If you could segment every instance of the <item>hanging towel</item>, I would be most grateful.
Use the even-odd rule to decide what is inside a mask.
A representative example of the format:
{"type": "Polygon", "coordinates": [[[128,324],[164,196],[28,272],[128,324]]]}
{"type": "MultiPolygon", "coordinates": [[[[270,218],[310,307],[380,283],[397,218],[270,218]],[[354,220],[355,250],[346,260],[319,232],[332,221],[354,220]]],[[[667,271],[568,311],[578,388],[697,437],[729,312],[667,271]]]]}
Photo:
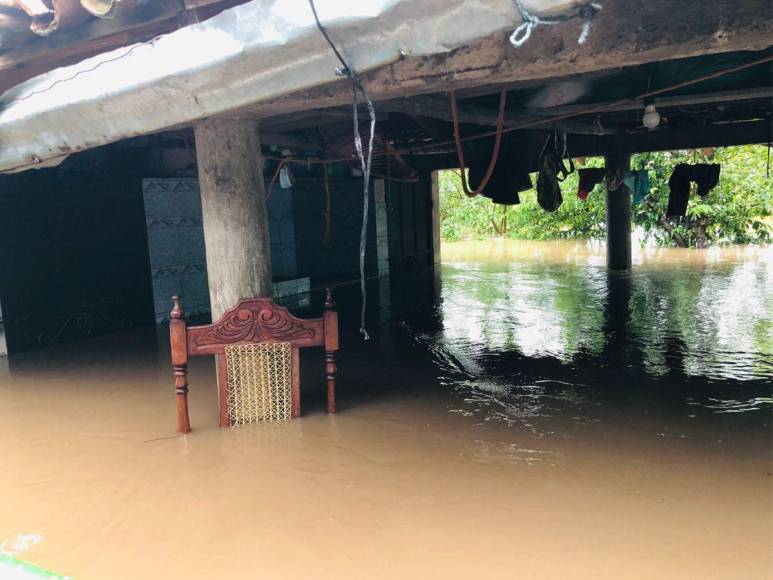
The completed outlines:
{"type": "MultiPolygon", "coordinates": [[[[529,190],[533,187],[530,177],[527,173],[518,170],[506,159],[499,159],[496,164],[492,174],[481,195],[491,199],[493,203],[503,205],[514,205],[520,203],[518,192],[529,190]]],[[[469,183],[471,188],[476,188],[484,176],[487,169],[487,160],[477,159],[469,164],[469,183]]]]}
{"type": "Polygon", "coordinates": [[[669,180],[670,191],[667,212],[667,217],[685,216],[690,190],[690,183],[694,181],[697,185],[697,193],[702,196],[706,196],[718,183],[720,171],[720,164],[697,164],[693,165],[679,164],[674,170],[669,180]]]}
{"type": "Polygon", "coordinates": [[[632,194],[632,204],[635,206],[641,203],[649,192],[650,187],[648,171],[644,170],[625,172],[624,181],[625,185],[628,187],[632,194]]]}
{"type": "Polygon", "coordinates": [[[650,193],[650,186],[649,171],[646,170],[636,171],[637,177],[633,194],[633,204],[637,205],[644,201],[645,197],[650,193]]]}

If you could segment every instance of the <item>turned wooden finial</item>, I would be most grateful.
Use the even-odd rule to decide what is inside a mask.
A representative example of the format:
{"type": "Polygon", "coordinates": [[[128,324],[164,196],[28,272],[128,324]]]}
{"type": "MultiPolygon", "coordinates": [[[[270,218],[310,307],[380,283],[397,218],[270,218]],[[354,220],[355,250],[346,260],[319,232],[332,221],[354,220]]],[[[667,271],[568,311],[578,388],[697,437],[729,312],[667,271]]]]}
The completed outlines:
{"type": "Polygon", "coordinates": [[[331,288],[326,288],[325,291],[326,292],[325,297],[324,306],[326,309],[330,309],[335,308],[336,305],[333,297],[331,288]]]}
{"type": "Polygon", "coordinates": [[[181,298],[178,294],[174,296],[172,296],[173,308],[170,314],[172,319],[184,319],[184,314],[183,309],[181,303],[181,298]]]}

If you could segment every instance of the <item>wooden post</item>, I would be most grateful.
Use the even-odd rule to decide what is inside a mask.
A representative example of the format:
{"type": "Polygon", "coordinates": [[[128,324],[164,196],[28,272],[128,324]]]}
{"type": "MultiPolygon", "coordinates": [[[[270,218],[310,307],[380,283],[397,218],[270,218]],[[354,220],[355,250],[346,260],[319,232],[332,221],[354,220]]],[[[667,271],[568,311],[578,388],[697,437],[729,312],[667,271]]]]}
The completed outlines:
{"type": "Polygon", "coordinates": [[[431,223],[432,229],[433,251],[433,263],[438,269],[441,261],[441,240],[440,233],[441,229],[440,216],[440,212],[439,171],[433,171],[431,174],[431,201],[432,205],[431,209],[432,215],[432,219],[431,223]]]}
{"type": "Polygon", "coordinates": [[[331,289],[327,287],[323,314],[324,336],[325,358],[325,368],[327,388],[327,413],[332,414],[336,413],[335,389],[337,370],[336,356],[339,349],[338,332],[338,314],[335,308],[335,304],[332,294],[331,289]]]}
{"type": "Polygon", "coordinates": [[[632,264],[631,241],[631,192],[622,182],[622,174],[630,169],[630,154],[621,149],[605,156],[607,169],[606,216],[607,239],[606,244],[607,252],[606,259],[608,270],[625,270],[630,268],[632,264]],[[614,185],[620,184],[613,190],[609,187],[610,182],[614,185]]]}
{"type": "Polygon", "coordinates": [[[171,312],[170,330],[171,350],[171,355],[175,379],[175,389],[177,400],[178,433],[190,433],[190,425],[187,396],[188,391],[187,374],[187,364],[188,360],[186,327],[183,310],[179,296],[172,296],[173,308],[171,312]]]}
{"type": "Polygon", "coordinates": [[[202,205],[202,211],[212,320],[216,320],[242,298],[272,297],[272,276],[268,219],[258,126],[255,120],[214,118],[203,122],[195,126],[196,147],[202,205]]]}

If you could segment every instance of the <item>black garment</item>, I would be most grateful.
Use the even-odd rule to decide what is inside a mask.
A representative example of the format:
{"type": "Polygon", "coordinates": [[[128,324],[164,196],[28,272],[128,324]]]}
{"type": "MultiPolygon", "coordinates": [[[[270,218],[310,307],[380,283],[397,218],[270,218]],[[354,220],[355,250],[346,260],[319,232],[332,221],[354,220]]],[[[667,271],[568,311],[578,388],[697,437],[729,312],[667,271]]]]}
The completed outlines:
{"type": "Polygon", "coordinates": [[[606,168],[582,168],[578,170],[579,182],[577,195],[580,199],[585,200],[590,192],[595,188],[595,186],[603,180],[606,173],[606,168]]]}
{"type": "Polygon", "coordinates": [[[540,166],[537,184],[537,199],[539,204],[545,211],[552,212],[556,211],[564,201],[560,189],[559,182],[563,181],[566,177],[575,170],[573,162],[570,157],[570,167],[567,169],[561,157],[555,150],[551,143],[552,137],[547,142],[540,157],[539,168],[540,166]]]}
{"type": "MultiPolygon", "coordinates": [[[[494,204],[513,205],[521,203],[517,192],[529,190],[533,187],[528,173],[517,170],[508,160],[503,158],[498,160],[493,170],[492,175],[481,194],[491,199],[494,204]]],[[[490,160],[480,159],[472,162],[469,167],[469,186],[475,190],[484,177],[490,160]]]]}
{"type": "Polygon", "coordinates": [[[666,217],[684,216],[686,212],[690,190],[690,183],[694,181],[697,185],[697,193],[702,196],[706,196],[718,183],[720,172],[720,164],[697,164],[693,165],[683,164],[678,164],[674,170],[669,180],[670,194],[666,217]]]}

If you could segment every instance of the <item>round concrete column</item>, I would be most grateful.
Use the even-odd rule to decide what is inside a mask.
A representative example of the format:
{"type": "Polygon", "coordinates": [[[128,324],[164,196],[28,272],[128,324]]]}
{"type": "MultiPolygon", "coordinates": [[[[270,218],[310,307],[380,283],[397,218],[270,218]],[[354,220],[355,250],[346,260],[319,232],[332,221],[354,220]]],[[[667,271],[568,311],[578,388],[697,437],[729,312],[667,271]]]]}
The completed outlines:
{"type": "MultiPolygon", "coordinates": [[[[617,190],[606,190],[606,224],[607,234],[606,247],[607,251],[606,256],[607,267],[611,270],[625,270],[630,268],[632,264],[631,241],[631,192],[622,182],[617,190]]],[[[606,156],[606,166],[608,170],[617,170],[628,171],[630,167],[630,154],[616,154],[606,156]]]]}
{"type": "Polygon", "coordinates": [[[256,120],[212,119],[195,126],[196,148],[202,206],[203,223],[212,319],[217,320],[225,310],[232,307],[242,298],[261,296],[272,297],[272,275],[269,230],[258,126],[256,120]]]}

